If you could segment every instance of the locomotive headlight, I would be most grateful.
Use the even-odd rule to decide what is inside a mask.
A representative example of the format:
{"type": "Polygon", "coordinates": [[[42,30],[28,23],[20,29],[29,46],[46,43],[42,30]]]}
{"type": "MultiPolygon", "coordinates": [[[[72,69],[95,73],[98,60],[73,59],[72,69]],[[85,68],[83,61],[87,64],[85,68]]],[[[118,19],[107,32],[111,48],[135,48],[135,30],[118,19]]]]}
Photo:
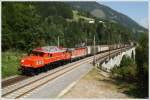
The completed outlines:
{"type": "Polygon", "coordinates": [[[24,61],[25,60],[21,60],[22,64],[24,61]]]}

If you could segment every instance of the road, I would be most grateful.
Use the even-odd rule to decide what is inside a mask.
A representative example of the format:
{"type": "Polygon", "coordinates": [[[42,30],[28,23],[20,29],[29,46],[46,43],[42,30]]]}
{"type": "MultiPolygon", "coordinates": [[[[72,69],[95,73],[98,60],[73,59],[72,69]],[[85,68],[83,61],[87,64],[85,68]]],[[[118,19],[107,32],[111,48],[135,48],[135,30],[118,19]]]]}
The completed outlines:
{"type": "Polygon", "coordinates": [[[23,97],[24,98],[54,98],[61,94],[61,90],[62,91],[68,86],[75,81],[80,79],[91,70],[93,66],[91,65],[93,64],[87,63],[85,64],[79,66],[81,67],[78,67],[75,69],[69,72],[68,72],[60,77],[57,78],[38,88],[32,92],[31,92],[23,97]]]}

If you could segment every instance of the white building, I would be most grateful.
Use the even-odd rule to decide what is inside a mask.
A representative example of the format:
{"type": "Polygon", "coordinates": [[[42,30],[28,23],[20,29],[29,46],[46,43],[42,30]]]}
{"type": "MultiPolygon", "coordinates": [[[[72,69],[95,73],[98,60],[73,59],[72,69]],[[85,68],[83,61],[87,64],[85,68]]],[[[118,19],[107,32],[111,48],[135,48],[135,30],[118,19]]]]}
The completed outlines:
{"type": "Polygon", "coordinates": [[[89,23],[95,23],[95,20],[90,20],[89,23]]]}

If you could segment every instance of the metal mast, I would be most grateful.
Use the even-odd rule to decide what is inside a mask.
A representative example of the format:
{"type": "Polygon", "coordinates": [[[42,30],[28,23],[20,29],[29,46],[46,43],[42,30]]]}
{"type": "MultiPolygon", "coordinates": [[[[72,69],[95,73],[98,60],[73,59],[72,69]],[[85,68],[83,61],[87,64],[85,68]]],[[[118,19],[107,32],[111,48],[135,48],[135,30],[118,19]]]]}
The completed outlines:
{"type": "Polygon", "coordinates": [[[60,46],[59,41],[59,35],[57,38],[57,46],[59,47],[60,46]]]}
{"type": "Polygon", "coordinates": [[[94,46],[94,55],[93,64],[95,67],[95,59],[96,61],[95,54],[95,34],[94,37],[94,41],[93,39],[94,44],[93,48],[94,46]]]}

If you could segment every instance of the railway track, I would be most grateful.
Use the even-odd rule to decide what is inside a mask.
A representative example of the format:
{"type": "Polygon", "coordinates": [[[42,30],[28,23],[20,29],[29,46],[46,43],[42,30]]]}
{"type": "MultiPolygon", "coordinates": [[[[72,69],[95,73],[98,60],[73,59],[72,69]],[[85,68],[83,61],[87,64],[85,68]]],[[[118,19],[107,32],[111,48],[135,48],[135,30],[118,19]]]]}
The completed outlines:
{"type": "MultiPolygon", "coordinates": [[[[24,80],[32,77],[32,76],[24,76],[18,75],[20,76],[15,76],[11,78],[5,80],[5,78],[2,82],[2,88],[4,88],[8,86],[12,85],[16,83],[24,80]]],[[[60,66],[58,67],[52,70],[57,70],[56,71],[59,69],[60,69],[61,71],[62,67],[60,66]]],[[[75,64],[76,63],[78,63],[78,61],[74,61],[76,62],[71,62],[75,64]]],[[[65,66],[67,65],[63,65],[61,66],[65,66]]],[[[68,64],[71,65],[71,63],[68,64]]],[[[49,71],[53,71],[51,70],[49,70],[49,71]]],[[[42,74],[42,73],[41,72],[41,74],[42,74]]],[[[33,76],[33,77],[34,77],[35,76],[33,76]]]]}
{"type": "MultiPolygon", "coordinates": [[[[30,78],[17,83],[6,87],[4,89],[3,87],[2,93],[2,97],[7,98],[15,98],[13,99],[24,97],[22,96],[26,95],[34,90],[39,87],[42,86],[50,81],[51,81],[64,74],[67,73],[83,64],[88,62],[92,62],[93,60],[93,55],[92,57],[88,57],[84,59],[78,61],[64,66],[65,67],[60,67],[60,68],[55,70],[50,73],[43,73],[38,76],[34,76],[30,78]]],[[[109,54],[109,52],[107,52],[100,54],[96,55],[96,57],[100,57],[101,58],[107,57],[109,54]]],[[[121,51],[121,49],[117,49],[119,50],[114,50],[110,52],[112,54],[117,53],[121,51]]]]}
{"type": "Polygon", "coordinates": [[[19,76],[21,75],[8,79],[2,81],[2,88],[4,88],[11,85],[16,83],[20,81],[22,81],[31,77],[27,76],[19,76]]]}

